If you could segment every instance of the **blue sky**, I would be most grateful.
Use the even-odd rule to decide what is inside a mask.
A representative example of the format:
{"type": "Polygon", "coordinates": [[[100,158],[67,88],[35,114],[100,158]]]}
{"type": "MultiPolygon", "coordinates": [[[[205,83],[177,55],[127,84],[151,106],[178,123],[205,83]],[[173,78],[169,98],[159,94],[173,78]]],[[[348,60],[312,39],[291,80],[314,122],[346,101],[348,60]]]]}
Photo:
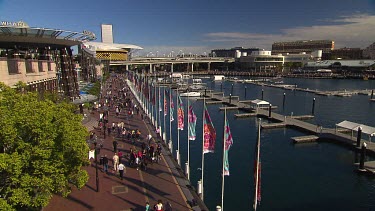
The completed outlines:
{"type": "Polygon", "coordinates": [[[105,1],[85,0],[46,1],[42,0],[0,0],[0,21],[17,21],[22,20],[33,27],[40,27],[79,31],[88,30],[95,33],[100,42],[100,27],[102,23],[113,24],[114,38],[115,43],[125,43],[138,45],[144,48],[144,52],[154,52],[167,53],[173,50],[177,53],[180,49],[185,52],[199,53],[208,52],[212,49],[221,48],[229,48],[237,46],[250,47],[258,47],[270,50],[273,42],[306,39],[333,39],[338,47],[366,47],[375,41],[375,0],[316,0],[312,1],[292,0],[283,1],[225,0],[185,0],[109,0],[105,1]]]}

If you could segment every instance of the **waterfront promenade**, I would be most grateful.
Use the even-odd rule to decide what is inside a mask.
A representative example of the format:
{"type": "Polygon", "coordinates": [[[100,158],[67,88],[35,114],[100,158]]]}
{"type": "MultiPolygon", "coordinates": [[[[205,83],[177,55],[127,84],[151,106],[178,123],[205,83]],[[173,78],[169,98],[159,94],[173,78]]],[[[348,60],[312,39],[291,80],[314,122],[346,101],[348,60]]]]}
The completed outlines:
{"type": "MultiPolygon", "coordinates": [[[[89,173],[89,179],[86,185],[80,190],[73,189],[71,194],[66,198],[56,195],[51,199],[50,204],[43,209],[44,211],[73,210],[145,210],[145,205],[148,201],[152,208],[160,199],[164,203],[169,202],[172,206],[173,210],[208,210],[191,188],[182,171],[179,167],[166,147],[162,145],[162,159],[157,163],[149,163],[146,170],[137,169],[128,165],[129,152],[131,148],[139,149],[141,145],[140,141],[134,143],[118,138],[113,131],[110,135],[106,134],[105,139],[103,133],[98,127],[99,111],[85,111],[86,116],[83,121],[83,123],[89,131],[93,131],[98,137],[98,143],[103,143],[103,147],[100,151],[98,157],[106,155],[109,159],[109,174],[103,173],[103,166],[98,164],[99,169],[98,173],[99,179],[99,192],[96,192],[96,182],[95,161],[91,159],[91,165],[83,168],[89,173]],[[117,149],[123,153],[122,160],[126,167],[123,180],[119,179],[118,172],[113,172],[112,158],[114,154],[113,147],[113,140],[117,140],[118,144],[117,149]],[[193,199],[197,202],[197,206],[192,206],[193,199]]],[[[117,117],[113,107],[109,107],[109,126],[114,122],[119,122],[123,121],[127,130],[139,129],[141,132],[141,141],[145,141],[146,134],[151,134],[154,138],[152,142],[155,146],[160,140],[157,138],[152,125],[148,121],[141,118],[141,110],[138,116],[135,112],[132,118],[123,112],[117,117]]],[[[120,89],[120,83],[116,83],[115,88],[112,93],[120,89]]],[[[135,99],[129,91],[130,98],[135,99]]],[[[93,144],[90,144],[90,148],[93,149],[93,144]]],[[[102,94],[108,91],[104,89],[102,94]]]]}

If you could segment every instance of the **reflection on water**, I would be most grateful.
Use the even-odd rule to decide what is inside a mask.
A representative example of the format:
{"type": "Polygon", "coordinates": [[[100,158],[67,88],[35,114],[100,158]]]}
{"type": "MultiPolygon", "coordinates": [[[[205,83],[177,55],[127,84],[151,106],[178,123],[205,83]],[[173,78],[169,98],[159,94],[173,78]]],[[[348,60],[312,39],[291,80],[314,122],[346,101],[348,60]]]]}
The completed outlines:
{"type": "MultiPolygon", "coordinates": [[[[375,177],[371,177],[357,174],[354,164],[359,158],[355,153],[341,146],[327,143],[318,143],[293,145],[290,138],[294,136],[306,135],[293,129],[273,129],[271,130],[262,130],[261,139],[262,177],[262,200],[258,210],[364,210],[375,209],[375,177]]],[[[316,98],[314,119],[307,121],[327,127],[334,128],[336,123],[347,120],[375,126],[375,102],[369,102],[369,96],[357,95],[349,97],[318,96],[310,93],[265,87],[249,84],[233,83],[233,95],[240,96],[240,100],[261,98],[262,88],[264,92],[264,99],[279,107],[276,112],[286,115],[302,115],[311,114],[313,98],[316,98]],[[285,92],[285,103],[283,107],[283,96],[285,92]]],[[[235,119],[233,114],[239,111],[227,111],[234,142],[229,154],[230,168],[230,176],[225,178],[225,210],[252,210],[252,205],[254,184],[253,179],[254,148],[256,139],[256,132],[257,118],[235,119]]],[[[221,105],[207,105],[217,133],[216,152],[205,155],[205,202],[211,211],[221,202],[221,173],[223,112],[218,111],[221,105]]],[[[320,79],[312,80],[287,78],[283,80],[287,84],[296,84],[300,87],[323,90],[366,89],[375,88],[375,81],[345,80],[320,79]]],[[[200,178],[202,139],[202,101],[196,100],[191,103],[198,118],[196,127],[197,139],[190,142],[191,162],[191,182],[194,187],[200,178]]],[[[180,147],[182,163],[186,162],[187,154],[186,129],[180,132],[180,147]]],[[[206,79],[207,86],[216,91],[221,91],[221,82],[212,83],[206,79]]],[[[232,82],[223,82],[223,90],[227,96],[231,92],[232,82]]],[[[175,147],[177,145],[177,132],[174,128],[172,136],[175,147]]],[[[176,121],[172,121],[172,127],[176,128],[176,121]]],[[[167,131],[169,131],[169,122],[167,122],[167,131]]],[[[183,100],[186,106],[186,98],[183,100]]]]}

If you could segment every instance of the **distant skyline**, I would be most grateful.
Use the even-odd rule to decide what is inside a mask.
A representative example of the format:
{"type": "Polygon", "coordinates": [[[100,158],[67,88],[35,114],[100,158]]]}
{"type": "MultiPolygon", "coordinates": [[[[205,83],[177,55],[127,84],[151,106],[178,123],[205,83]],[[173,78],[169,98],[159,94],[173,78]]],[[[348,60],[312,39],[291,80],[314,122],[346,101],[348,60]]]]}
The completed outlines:
{"type": "Polygon", "coordinates": [[[90,1],[86,0],[74,1],[53,1],[35,0],[31,1],[19,0],[0,0],[0,21],[17,21],[22,20],[33,27],[51,28],[75,31],[89,30],[95,33],[97,37],[96,41],[100,41],[100,26],[104,23],[113,25],[114,42],[138,45],[145,49],[138,54],[145,54],[158,51],[159,55],[168,54],[173,50],[175,54],[182,51],[186,55],[190,53],[195,54],[209,53],[213,49],[238,47],[257,47],[271,50],[272,42],[300,40],[326,39],[335,41],[335,48],[348,47],[366,47],[375,41],[375,0],[326,0],[304,1],[291,0],[287,1],[272,1],[234,0],[230,1],[218,0],[204,0],[176,1],[168,0],[152,1],[142,0],[132,1],[128,0],[90,1]]]}

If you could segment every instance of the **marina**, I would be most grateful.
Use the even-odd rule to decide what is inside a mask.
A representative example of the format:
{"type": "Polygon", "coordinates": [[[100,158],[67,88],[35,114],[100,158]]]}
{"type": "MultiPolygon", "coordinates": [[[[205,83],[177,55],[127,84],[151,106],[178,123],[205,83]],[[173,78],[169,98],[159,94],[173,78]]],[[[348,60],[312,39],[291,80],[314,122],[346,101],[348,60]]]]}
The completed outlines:
{"type": "MultiPolygon", "coordinates": [[[[244,123],[249,121],[253,128],[259,117],[262,119],[262,134],[274,134],[271,139],[265,137],[264,148],[267,157],[267,151],[272,151],[277,154],[274,148],[279,148],[287,151],[290,156],[294,154],[299,154],[299,159],[310,157],[309,153],[305,154],[301,157],[299,151],[311,150],[323,146],[327,149],[336,151],[349,152],[354,157],[346,159],[353,160],[345,165],[345,170],[359,168],[354,165],[356,156],[358,149],[356,146],[356,132],[347,129],[334,127],[343,117],[339,118],[331,115],[340,107],[328,107],[322,106],[322,100],[327,101],[340,101],[344,100],[351,101],[343,105],[349,105],[358,106],[363,104],[363,100],[367,100],[365,95],[355,95],[349,98],[333,98],[316,95],[311,92],[296,92],[293,90],[286,90],[286,96],[283,100],[283,89],[272,87],[266,87],[255,84],[247,84],[247,96],[244,92],[244,84],[240,83],[233,83],[228,81],[212,82],[208,79],[204,82],[207,84],[207,89],[201,92],[203,96],[196,98],[193,104],[199,110],[195,110],[198,118],[201,114],[200,109],[204,98],[209,109],[214,112],[224,108],[223,106],[230,107],[235,107],[235,112],[229,112],[228,116],[234,131],[240,134],[233,133],[235,141],[234,150],[236,149],[236,137],[240,141],[249,141],[238,137],[246,137],[250,139],[250,143],[254,142],[256,138],[253,134],[244,132],[249,130],[249,128],[244,128],[244,123]],[[263,108],[255,109],[251,102],[262,97],[275,107],[270,114],[269,105],[263,108]],[[302,137],[298,143],[309,142],[315,142],[318,144],[310,145],[289,145],[293,137],[302,137]],[[311,106],[313,95],[316,99],[315,111],[313,111],[311,106]],[[276,144],[275,140],[284,140],[282,145],[276,144]],[[320,121],[329,117],[336,118],[328,121],[320,121]],[[309,106],[306,106],[306,100],[310,97],[309,106]],[[286,131],[288,135],[281,135],[286,131]],[[352,103],[356,101],[361,104],[352,103]],[[265,128],[270,126],[270,130],[265,128]],[[290,104],[291,100],[295,103],[290,104]],[[319,138],[319,142],[315,141],[319,138]],[[309,95],[302,95],[306,93],[309,95]]],[[[210,209],[215,207],[215,198],[219,197],[213,192],[218,191],[214,185],[220,181],[214,179],[213,181],[209,180],[205,182],[205,202],[210,209]]],[[[210,164],[205,174],[213,176],[211,172],[220,167],[211,162],[215,155],[210,153],[207,159],[210,164]]],[[[271,173],[273,167],[268,166],[269,170],[262,168],[269,173],[262,174],[262,177],[272,184],[278,186],[271,178],[277,172],[271,173]]],[[[276,159],[292,162],[289,157],[278,155],[272,159],[272,164],[268,160],[272,158],[265,159],[266,165],[277,165],[276,159]]],[[[362,137],[361,144],[364,142],[368,143],[367,151],[368,156],[373,156],[373,143],[369,143],[366,136],[362,137]]],[[[220,132],[220,116],[215,113],[212,117],[219,134],[220,132]]],[[[193,169],[190,178],[192,184],[199,180],[200,171],[196,172],[193,169]]],[[[192,154],[199,154],[199,143],[193,142],[190,145],[192,154]]],[[[181,163],[184,163],[185,159],[183,153],[187,150],[184,144],[180,146],[181,154],[181,163]]],[[[200,157],[193,157],[191,161],[191,165],[196,166],[200,161],[200,157]]],[[[229,176],[227,180],[232,180],[232,185],[239,185],[243,186],[243,182],[235,182],[229,176]]],[[[288,200],[280,192],[272,188],[272,192],[276,191],[282,200],[288,200]]],[[[236,173],[239,167],[234,160],[232,165],[236,173]]],[[[328,156],[323,154],[313,159],[321,160],[328,156]]],[[[302,171],[297,169],[295,177],[303,175],[302,171]]],[[[272,205],[261,205],[267,209],[271,209],[272,205]]],[[[228,205],[236,198],[229,197],[228,205]]],[[[197,132],[197,141],[201,140],[201,135],[197,132]]],[[[300,179],[294,178],[297,183],[303,184],[300,179]]],[[[354,115],[357,112],[362,110],[351,110],[354,115]]],[[[322,180],[313,182],[318,186],[322,180]]],[[[332,176],[337,173],[337,167],[335,172],[331,171],[332,176]]],[[[360,177],[356,172],[352,177],[360,177]]],[[[198,120],[197,127],[202,127],[198,120]]],[[[365,120],[360,122],[372,124],[365,120]]],[[[184,136],[185,130],[179,133],[184,136]]],[[[336,160],[331,160],[333,166],[336,160]]],[[[266,197],[272,197],[265,192],[266,197]]],[[[177,135],[172,132],[172,136],[177,135]]],[[[314,175],[308,176],[304,175],[308,178],[314,175]]],[[[249,187],[253,186],[250,182],[249,187]]],[[[349,86],[346,90],[350,90],[349,86]]],[[[219,113],[223,114],[223,110],[219,113]]],[[[178,144],[174,141],[174,145],[178,144]]],[[[247,145],[247,149],[251,146],[247,145]]],[[[186,104],[186,97],[184,101],[186,104]]]]}

